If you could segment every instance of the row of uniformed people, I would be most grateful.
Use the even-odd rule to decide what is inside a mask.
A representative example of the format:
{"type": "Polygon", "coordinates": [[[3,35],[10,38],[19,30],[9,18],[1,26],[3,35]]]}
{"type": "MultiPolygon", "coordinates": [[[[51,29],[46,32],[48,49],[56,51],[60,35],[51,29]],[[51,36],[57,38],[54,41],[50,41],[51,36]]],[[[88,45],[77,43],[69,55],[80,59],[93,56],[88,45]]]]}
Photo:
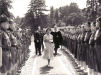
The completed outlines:
{"type": "Polygon", "coordinates": [[[63,45],[67,47],[74,56],[76,59],[79,65],[83,67],[83,69],[88,70],[89,70],[89,75],[99,75],[97,74],[101,75],[101,58],[100,60],[101,54],[101,50],[100,52],[101,48],[101,18],[99,18],[95,21],[97,22],[91,22],[93,23],[88,22],[88,23],[82,26],[72,28],[68,28],[63,30],[63,39],[64,37],[63,45]]]}
{"type": "Polygon", "coordinates": [[[21,35],[29,36],[25,34],[28,32],[24,31],[25,30],[19,30],[19,28],[15,26],[16,25],[12,22],[14,21],[10,21],[6,18],[8,17],[2,16],[0,18],[0,75],[16,75],[16,72],[20,64],[22,64],[25,58],[28,53],[28,44],[26,45],[25,43],[30,43],[27,41],[31,41],[29,39],[31,38],[25,37],[27,38],[23,39],[24,36],[21,35]],[[25,32],[23,33],[22,33],[23,31],[25,32]]]}

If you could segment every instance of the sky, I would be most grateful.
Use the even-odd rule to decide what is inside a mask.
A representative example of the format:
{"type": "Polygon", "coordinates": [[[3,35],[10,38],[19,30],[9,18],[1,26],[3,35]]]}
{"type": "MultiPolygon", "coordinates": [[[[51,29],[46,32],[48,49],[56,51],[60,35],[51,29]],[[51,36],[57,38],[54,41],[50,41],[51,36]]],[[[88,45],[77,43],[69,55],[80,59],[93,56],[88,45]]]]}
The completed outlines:
{"type": "MultiPolygon", "coordinates": [[[[30,4],[31,0],[11,0],[14,2],[12,4],[13,8],[9,10],[14,14],[15,17],[19,16],[20,17],[24,17],[25,13],[27,13],[29,2],[30,4]]],[[[68,5],[72,2],[74,2],[78,4],[79,8],[81,8],[81,9],[86,7],[86,0],[45,0],[46,2],[47,9],[49,9],[52,5],[54,8],[58,8],[62,6],[68,5]]]]}

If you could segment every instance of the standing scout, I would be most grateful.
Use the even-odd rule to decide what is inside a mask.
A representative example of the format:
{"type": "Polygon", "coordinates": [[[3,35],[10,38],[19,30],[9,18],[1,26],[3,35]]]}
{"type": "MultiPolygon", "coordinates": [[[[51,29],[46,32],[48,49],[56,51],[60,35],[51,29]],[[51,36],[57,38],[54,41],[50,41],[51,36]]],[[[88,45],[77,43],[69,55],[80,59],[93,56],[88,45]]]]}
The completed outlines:
{"type": "Polygon", "coordinates": [[[0,18],[0,29],[1,27],[0,36],[0,47],[2,50],[2,66],[0,67],[0,71],[1,73],[5,73],[5,72],[10,70],[11,64],[11,51],[10,53],[11,44],[10,39],[8,34],[9,24],[7,17],[3,17],[5,16],[1,17],[0,18]]]}
{"type": "Polygon", "coordinates": [[[96,58],[97,64],[96,62],[97,66],[96,71],[97,72],[99,73],[96,75],[101,75],[101,17],[96,20],[96,24],[97,30],[96,31],[94,41],[95,39],[95,46],[96,58]]]}

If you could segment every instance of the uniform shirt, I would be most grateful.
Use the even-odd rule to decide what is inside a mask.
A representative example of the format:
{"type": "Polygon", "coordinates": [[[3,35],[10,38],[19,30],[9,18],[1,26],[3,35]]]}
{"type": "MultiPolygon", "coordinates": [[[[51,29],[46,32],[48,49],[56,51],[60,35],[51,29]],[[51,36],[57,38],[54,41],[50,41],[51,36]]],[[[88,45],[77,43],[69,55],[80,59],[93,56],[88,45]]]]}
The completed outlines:
{"type": "Polygon", "coordinates": [[[95,42],[94,43],[95,32],[92,32],[89,42],[89,44],[94,46],[95,42]]]}
{"type": "Polygon", "coordinates": [[[7,31],[2,31],[1,38],[2,42],[1,40],[2,48],[2,49],[9,50],[10,46],[11,48],[11,43],[9,35],[7,31]]]}
{"type": "Polygon", "coordinates": [[[85,43],[89,44],[90,37],[91,35],[91,31],[87,31],[85,35],[85,38],[84,39],[85,43]]]}
{"type": "Polygon", "coordinates": [[[100,29],[96,31],[95,38],[95,42],[97,45],[101,45],[101,29],[100,29]]]}

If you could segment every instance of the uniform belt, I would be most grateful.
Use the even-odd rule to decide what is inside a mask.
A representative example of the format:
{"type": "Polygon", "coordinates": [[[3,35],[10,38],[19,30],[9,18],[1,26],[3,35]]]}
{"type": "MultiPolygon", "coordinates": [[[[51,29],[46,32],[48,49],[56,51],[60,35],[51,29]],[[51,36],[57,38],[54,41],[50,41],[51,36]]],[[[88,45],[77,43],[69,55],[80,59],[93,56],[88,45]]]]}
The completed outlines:
{"type": "Polygon", "coordinates": [[[5,51],[10,51],[6,48],[2,48],[4,52],[5,51]]]}

